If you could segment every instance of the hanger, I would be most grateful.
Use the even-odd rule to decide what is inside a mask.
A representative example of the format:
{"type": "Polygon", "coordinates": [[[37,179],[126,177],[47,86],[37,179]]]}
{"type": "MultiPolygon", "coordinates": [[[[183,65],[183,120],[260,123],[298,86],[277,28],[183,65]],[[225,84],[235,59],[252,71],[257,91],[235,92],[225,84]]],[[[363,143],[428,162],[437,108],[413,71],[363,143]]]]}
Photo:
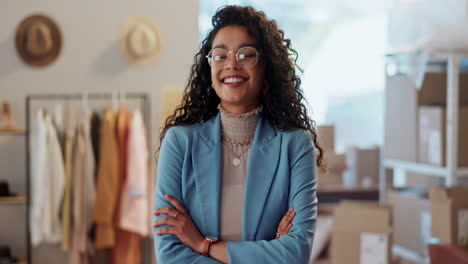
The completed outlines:
{"type": "Polygon", "coordinates": [[[118,108],[118,93],[116,91],[112,91],[112,106],[114,110],[117,110],[118,108]]]}
{"type": "Polygon", "coordinates": [[[126,105],[124,106],[128,107],[127,95],[125,91],[120,91],[119,94],[120,101],[120,105],[126,105]]]}
{"type": "Polygon", "coordinates": [[[84,111],[87,111],[89,108],[89,95],[87,91],[83,91],[82,96],[82,107],[84,111]]]}

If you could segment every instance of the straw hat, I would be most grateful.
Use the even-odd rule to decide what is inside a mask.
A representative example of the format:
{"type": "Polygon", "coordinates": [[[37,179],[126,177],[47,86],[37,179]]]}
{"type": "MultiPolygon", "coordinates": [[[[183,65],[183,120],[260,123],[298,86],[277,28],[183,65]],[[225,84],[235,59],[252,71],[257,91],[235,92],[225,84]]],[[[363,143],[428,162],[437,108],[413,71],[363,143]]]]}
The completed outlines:
{"type": "Polygon", "coordinates": [[[56,60],[60,53],[62,46],[62,38],[60,30],[58,26],[50,17],[44,15],[36,14],[24,19],[17,28],[16,35],[16,49],[21,59],[27,64],[34,66],[45,66],[56,60]]]}
{"type": "Polygon", "coordinates": [[[139,16],[137,17],[133,17],[128,20],[123,25],[119,35],[119,47],[123,55],[127,60],[130,63],[138,65],[148,65],[155,61],[158,56],[160,55],[162,42],[161,39],[161,34],[157,25],[152,22],[149,18],[139,16]]]}

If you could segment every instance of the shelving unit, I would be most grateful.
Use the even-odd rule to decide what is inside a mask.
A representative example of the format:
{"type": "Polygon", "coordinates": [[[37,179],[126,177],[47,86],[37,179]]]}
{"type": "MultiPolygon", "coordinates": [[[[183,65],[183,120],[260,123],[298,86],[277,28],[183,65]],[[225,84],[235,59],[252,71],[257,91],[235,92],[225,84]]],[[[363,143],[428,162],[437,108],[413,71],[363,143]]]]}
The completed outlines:
{"type": "Polygon", "coordinates": [[[13,135],[17,135],[21,136],[22,135],[26,135],[26,131],[24,130],[12,130],[0,128],[0,133],[3,134],[13,135]]]}
{"type": "Polygon", "coordinates": [[[440,177],[445,180],[445,186],[453,186],[462,181],[463,176],[468,178],[468,167],[459,168],[457,164],[458,158],[458,134],[459,90],[459,83],[460,63],[463,58],[467,58],[468,54],[460,53],[431,53],[428,57],[436,57],[438,61],[447,62],[447,96],[446,105],[447,109],[446,124],[446,167],[434,166],[429,164],[409,161],[382,158],[380,171],[379,190],[379,199],[381,202],[385,201],[385,193],[388,188],[387,183],[387,169],[396,169],[403,173],[410,172],[420,173],[426,175],[440,177]]]}
{"type": "Polygon", "coordinates": [[[15,204],[24,205],[26,202],[26,196],[24,195],[16,195],[18,196],[4,197],[0,197],[0,205],[17,205],[15,204]]]}
{"type": "MultiPolygon", "coordinates": [[[[27,213],[27,196],[23,194],[19,194],[15,196],[0,197],[0,206],[4,207],[11,206],[24,206],[25,213],[27,213]]],[[[26,136],[27,134],[25,129],[19,128],[4,128],[0,127],[0,136],[26,136]]],[[[18,260],[17,264],[26,264],[28,263],[27,259],[29,258],[27,257],[20,257],[18,260]]],[[[28,223],[28,221],[26,221],[26,226],[28,223]]]]}
{"type": "MultiPolygon", "coordinates": [[[[446,103],[446,159],[445,166],[437,166],[419,162],[395,159],[387,159],[382,156],[381,161],[379,185],[379,198],[380,202],[384,202],[386,198],[386,193],[390,186],[387,178],[388,174],[387,170],[397,171],[407,177],[408,172],[416,173],[430,177],[437,177],[444,180],[444,185],[448,187],[453,186],[468,179],[468,167],[458,167],[458,142],[459,120],[459,93],[460,89],[459,84],[460,64],[463,58],[468,58],[468,54],[456,53],[425,53],[426,60],[424,65],[420,64],[422,72],[412,73],[416,80],[416,87],[422,84],[422,81],[427,71],[429,62],[436,62],[437,67],[436,71],[440,71],[442,67],[447,74],[446,88],[447,92],[446,103]],[[446,68],[439,65],[446,64],[446,68]]],[[[405,247],[396,244],[391,248],[394,255],[404,257],[417,263],[429,263],[429,256],[424,257],[405,247]]]]}

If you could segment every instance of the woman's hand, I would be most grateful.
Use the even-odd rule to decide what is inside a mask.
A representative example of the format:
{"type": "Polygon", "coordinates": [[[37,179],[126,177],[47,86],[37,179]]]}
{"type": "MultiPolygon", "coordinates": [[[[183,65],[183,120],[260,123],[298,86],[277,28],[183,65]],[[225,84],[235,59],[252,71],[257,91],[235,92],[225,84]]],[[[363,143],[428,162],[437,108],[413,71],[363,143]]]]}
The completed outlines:
{"type": "Polygon", "coordinates": [[[292,206],[285,214],[281,220],[278,226],[276,235],[276,239],[279,239],[279,237],[288,234],[292,226],[292,221],[296,215],[292,206]]]}
{"type": "Polygon", "coordinates": [[[169,225],[172,227],[167,227],[160,229],[155,232],[156,235],[168,234],[172,234],[177,236],[182,243],[189,247],[193,250],[202,254],[204,237],[200,233],[196,227],[193,223],[190,216],[186,212],[182,204],[178,200],[167,194],[165,196],[166,200],[175,208],[169,207],[162,207],[157,209],[152,213],[155,215],[159,215],[164,214],[169,216],[157,220],[153,225],[153,227],[156,227],[164,225],[169,225]]]}

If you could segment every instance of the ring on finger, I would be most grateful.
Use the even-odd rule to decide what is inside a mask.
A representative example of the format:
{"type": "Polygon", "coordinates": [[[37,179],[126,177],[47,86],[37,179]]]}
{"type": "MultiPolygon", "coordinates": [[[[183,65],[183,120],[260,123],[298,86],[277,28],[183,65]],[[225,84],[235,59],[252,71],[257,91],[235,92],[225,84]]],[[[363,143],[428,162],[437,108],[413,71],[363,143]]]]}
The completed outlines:
{"type": "Polygon", "coordinates": [[[177,212],[173,217],[175,220],[177,217],[181,212],[182,211],[177,211],[177,212]]]}
{"type": "Polygon", "coordinates": [[[277,232],[275,236],[276,239],[280,238],[280,234],[277,232]]]}

